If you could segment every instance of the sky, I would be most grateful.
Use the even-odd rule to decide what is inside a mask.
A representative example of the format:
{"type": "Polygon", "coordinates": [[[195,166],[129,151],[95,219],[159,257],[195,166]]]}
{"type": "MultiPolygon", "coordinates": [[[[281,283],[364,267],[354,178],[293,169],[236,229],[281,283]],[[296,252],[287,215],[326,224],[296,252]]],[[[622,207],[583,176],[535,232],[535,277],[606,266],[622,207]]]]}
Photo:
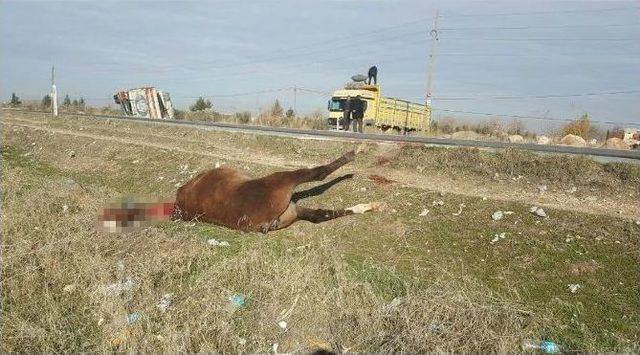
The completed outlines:
{"type": "MultiPolygon", "coordinates": [[[[199,95],[207,96],[219,112],[256,111],[279,99],[285,107],[294,107],[301,113],[325,109],[331,92],[343,86],[351,76],[377,64],[383,95],[424,103],[434,15],[438,9],[438,40],[433,72],[433,107],[436,117],[456,116],[476,120],[514,116],[565,119],[588,113],[594,120],[640,124],[640,1],[356,1],[23,1],[1,0],[0,5],[1,46],[0,59],[0,100],[6,101],[13,91],[24,100],[39,100],[50,91],[50,65],[55,65],[58,94],[85,98],[90,105],[102,106],[113,103],[112,96],[118,89],[151,86],[170,93],[176,106],[186,109],[199,95]]],[[[537,125],[548,125],[546,121],[535,119],[537,125]]]]}

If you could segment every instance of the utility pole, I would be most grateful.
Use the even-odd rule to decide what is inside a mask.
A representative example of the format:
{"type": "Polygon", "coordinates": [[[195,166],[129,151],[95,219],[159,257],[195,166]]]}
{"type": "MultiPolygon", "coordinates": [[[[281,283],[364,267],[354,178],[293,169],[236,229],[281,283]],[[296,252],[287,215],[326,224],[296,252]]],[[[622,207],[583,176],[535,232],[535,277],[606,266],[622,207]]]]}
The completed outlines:
{"type": "Polygon", "coordinates": [[[52,109],[52,113],[54,117],[58,116],[57,95],[57,89],[55,83],[55,68],[52,64],[51,75],[51,93],[52,109]]]}
{"type": "Polygon", "coordinates": [[[297,116],[297,86],[294,85],[293,91],[294,95],[294,103],[293,105],[294,115],[297,116]]]}
{"type": "Polygon", "coordinates": [[[433,70],[435,63],[437,51],[438,35],[437,24],[438,26],[439,11],[437,8],[435,11],[432,30],[430,31],[430,35],[432,39],[431,52],[429,56],[427,86],[426,101],[426,105],[430,107],[431,106],[432,90],[432,86],[433,70]]]}

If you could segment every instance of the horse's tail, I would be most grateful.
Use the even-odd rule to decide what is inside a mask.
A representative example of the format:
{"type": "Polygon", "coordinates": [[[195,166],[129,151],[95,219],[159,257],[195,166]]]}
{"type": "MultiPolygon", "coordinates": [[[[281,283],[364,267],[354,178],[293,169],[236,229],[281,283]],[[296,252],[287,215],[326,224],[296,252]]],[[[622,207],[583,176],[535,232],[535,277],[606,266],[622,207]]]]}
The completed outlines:
{"type": "Polygon", "coordinates": [[[129,201],[113,204],[104,209],[98,218],[98,227],[103,230],[109,233],[127,232],[142,227],[146,227],[155,223],[172,219],[175,215],[175,205],[173,201],[144,203],[146,202],[135,202],[129,201]]]}

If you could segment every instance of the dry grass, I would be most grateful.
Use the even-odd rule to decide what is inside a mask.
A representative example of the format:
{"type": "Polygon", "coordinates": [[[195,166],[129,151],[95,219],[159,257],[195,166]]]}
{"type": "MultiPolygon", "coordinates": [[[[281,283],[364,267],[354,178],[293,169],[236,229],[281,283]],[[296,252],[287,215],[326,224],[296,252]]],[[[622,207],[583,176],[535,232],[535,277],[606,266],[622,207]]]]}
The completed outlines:
{"type": "Polygon", "coordinates": [[[486,178],[492,178],[496,173],[508,178],[516,178],[520,176],[525,176],[529,179],[542,183],[548,182],[562,186],[580,186],[610,190],[628,189],[640,192],[640,166],[635,164],[615,163],[617,162],[603,164],[585,157],[575,157],[559,155],[542,156],[534,153],[511,148],[491,153],[475,148],[444,149],[429,147],[420,147],[404,146],[393,159],[394,166],[414,168],[419,166],[461,176],[482,176],[486,178]]]}
{"type": "Polygon", "coordinates": [[[179,112],[176,117],[180,119],[198,121],[227,122],[231,123],[246,124],[265,126],[286,127],[291,128],[321,130],[327,129],[327,122],[321,112],[314,112],[307,116],[295,117],[287,117],[283,115],[274,116],[270,110],[262,112],[252,119],[250,112],[240,112],[232,114],[223,114],[216,112],[179,112]]]}
{"type": "MultiPolygon", "coordinates": [[[[2,352],[67,352],[124,350],[150,352],[266,352],[277,342],[281,351],[309,351],[320,348],[338,350],[389,352],[452,351],[479,352],[514,351],[528,330],[528,316],[512,303],[500,299],[472,279],[432,281],[427,285],[412,283],[393,270],[355,267],[336,254],[329,241],[320,239],[303,248],[283,249],[268,239],[256,239],[243,245],[237,242],[229,249],[211,249],[182,223],[172,223],[125,235],[99,235],[90,224],[102,203],[111,194],[96,186],[76,183],[39,164],[26,164],[5,170],[3,181],[4,200],[2,294],[3,309],[2,352]],[[136,285],[132,290],[119,293],[105,292],[105,285],[121,282],[130,277],[136,285]],[[172,293],[176,296],[168,312],[162,313],[155,306],[164,293],[172,293]],[[228,297],[236,293],[246,295],[246,306],[237,310],[229,309],[228,297]],[[126,314],[141,311],[143,318],[134,324],[126,324],[126,314]],[[279,328],[277,322],[283,320],[289,323],[286,332],[279,328]],[[392,297],[400,297],[401,305],[389,306],[392,297]],[[67,213],[62,210],[62,203],[72,206],[67,213]],[[368,282],[370,278],[389,281],[368,282]],[[72,291],[64,291],[70,285],[76,288],[72,291]]],[[[215,229],[215,238],[224,238],[225,229],[215,229]]]]}
{"type": "Polygon", "coordinates": [[[536,135],[525,129],[522,121],[515,119],[508,121],[498,119],[480,120],[473,123],[466,123],[453,117],[445,117],[432,122],[431,130],[430,134],[450,134],[461,131],[472,131],[477,133],[486,137],[491,137],[497,139],[504,139],[510,135],[522,135],[524,138],[535,139],[536,135]]]}
{"type": "MultiPolygon", "coordinates": [[[[423,191],[394,184],[378,185],[363,175],[335,186],[327,193],[304,202],[305,206],[346,206],[377,199],[390,205],[385,212],[341,219],[318,225],[302,223],[268,235],[246,234],[205,224],[165,223],[142,231],[115,235],[98,235],[93,223],[99,209],[109,201],[135,193],[169,197],[186,177],[179,166],[189,163],[189,171],[210,168],[217,160],[255,176],[282,169],[279,162],[316,163],[338,155],[351,146],[341,142],[309,141],[235,134],[62,117],[43,124],[77,132],[155,144],[151,147],[95,138],[9,125],[3,126],[2,178],[2,351],[39,352],[173,351],[242,352],[268,352],[276,342],[281,352],[349,348],[351,352],[517,352],[522,339],[553,339],[570,350],[637,350],[639,341],[637,248],[640,227],[623,219],[547,209],[550,218],[538,220],[528,212],[528,205],[423,191]],[[136,288],[119,294],[104,294],[104,287],[131,278],[136,288]],[[235,311],[229,310],[229,295],[245,294],[247,305],[235,311]],[[174,293],[174,302],[165,314],[155,307],[165,293],[174,293]],[[496,223],[490,216],[497,208],[517,213],[496,223]],[[231,242],[228,248],[211,248],[206,242],[209,237],[231,242]],[[507,239],[491,246],[488,241],[496,232],[507,232],[507,239]],[[567,292],[567,283],[581,283],[585,288],[575,295],[567,292]],[[125,315],[141,311],[143,318],[127,325],[125,315]],[[452,216],[461,202],[467,204],[461,217],[452,216]],[[424,205],[432,210],[427,217],[417,217],[424,205]],[[288,331],[281,330],[276,323],[286,317],[288,331]],[[251,163],[250,155],[258,152],[262,164],[251,163]],[[444,200],[444,206],[430,207],[434,199],[444,200]],[[397,307],[390,306],[397,297],[403,302],[397,307]],[[573,243],[564,242],[569,234],[577,239],[573,243]],[[71,284],[77,288],[70,293],[64,289],[71,284]]],[[[498,160],[515,160],[518,169],[534,169],[547,179],[557,173],[527,164],[533,157],[512,152],[492,154],[462,150],[432,150],[406,147],[390,164],[430,164],[451,174],[464,168],[454,161],[464,159],[474,176],[485,177],[494,172],[483,167],[509,169],[498,160]]],[[[638,176],[628,165],[617,165],[607,178],[629,188],[638,176]]],[[[374,164],[379,152],[372,150],[353,166],[359,170],[374,164]]],[[[567,174],[574,182],[583,179],[567,174]]]]}

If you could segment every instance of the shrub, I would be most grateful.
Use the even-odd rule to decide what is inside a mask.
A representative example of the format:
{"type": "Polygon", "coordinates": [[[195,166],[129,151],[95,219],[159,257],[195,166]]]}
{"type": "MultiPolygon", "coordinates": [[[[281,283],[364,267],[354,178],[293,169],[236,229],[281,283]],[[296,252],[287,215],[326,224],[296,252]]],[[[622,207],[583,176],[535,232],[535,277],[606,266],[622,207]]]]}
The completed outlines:
{"type": "Polygon", "coordinates": [[[234,114],[234,120],[239,123],[244,124],[250,123],[251,121],[251,113],[249,112],[238,112],[234,114]]]}
{"type": "Polygon", "coordinates": [[[190,105],[190,111],[195,112],[201,111],[210,110],[212,109],[212,105],[210,101],[208,100],[204,100],[203,97],[199,97],[196,101],[191,107],[190,105]]]}
{"type": "Polygon", "coordinates": [[[270,113],[271,116],[276,117],[282,117],[284,113],[284,111],[280,103],[279,104],[279,100],[276,99],[276,100],[271,108],[270,113]]]}
{"type": "Polygon", "coordinates": [[[564,136],[570,134],[582,137],[586,140],[589,139],[590,135],[591,123],[588,114],[584,114],[578,118],[574,121],[569,123],[561,128],[561,135],[564,136]]]}

